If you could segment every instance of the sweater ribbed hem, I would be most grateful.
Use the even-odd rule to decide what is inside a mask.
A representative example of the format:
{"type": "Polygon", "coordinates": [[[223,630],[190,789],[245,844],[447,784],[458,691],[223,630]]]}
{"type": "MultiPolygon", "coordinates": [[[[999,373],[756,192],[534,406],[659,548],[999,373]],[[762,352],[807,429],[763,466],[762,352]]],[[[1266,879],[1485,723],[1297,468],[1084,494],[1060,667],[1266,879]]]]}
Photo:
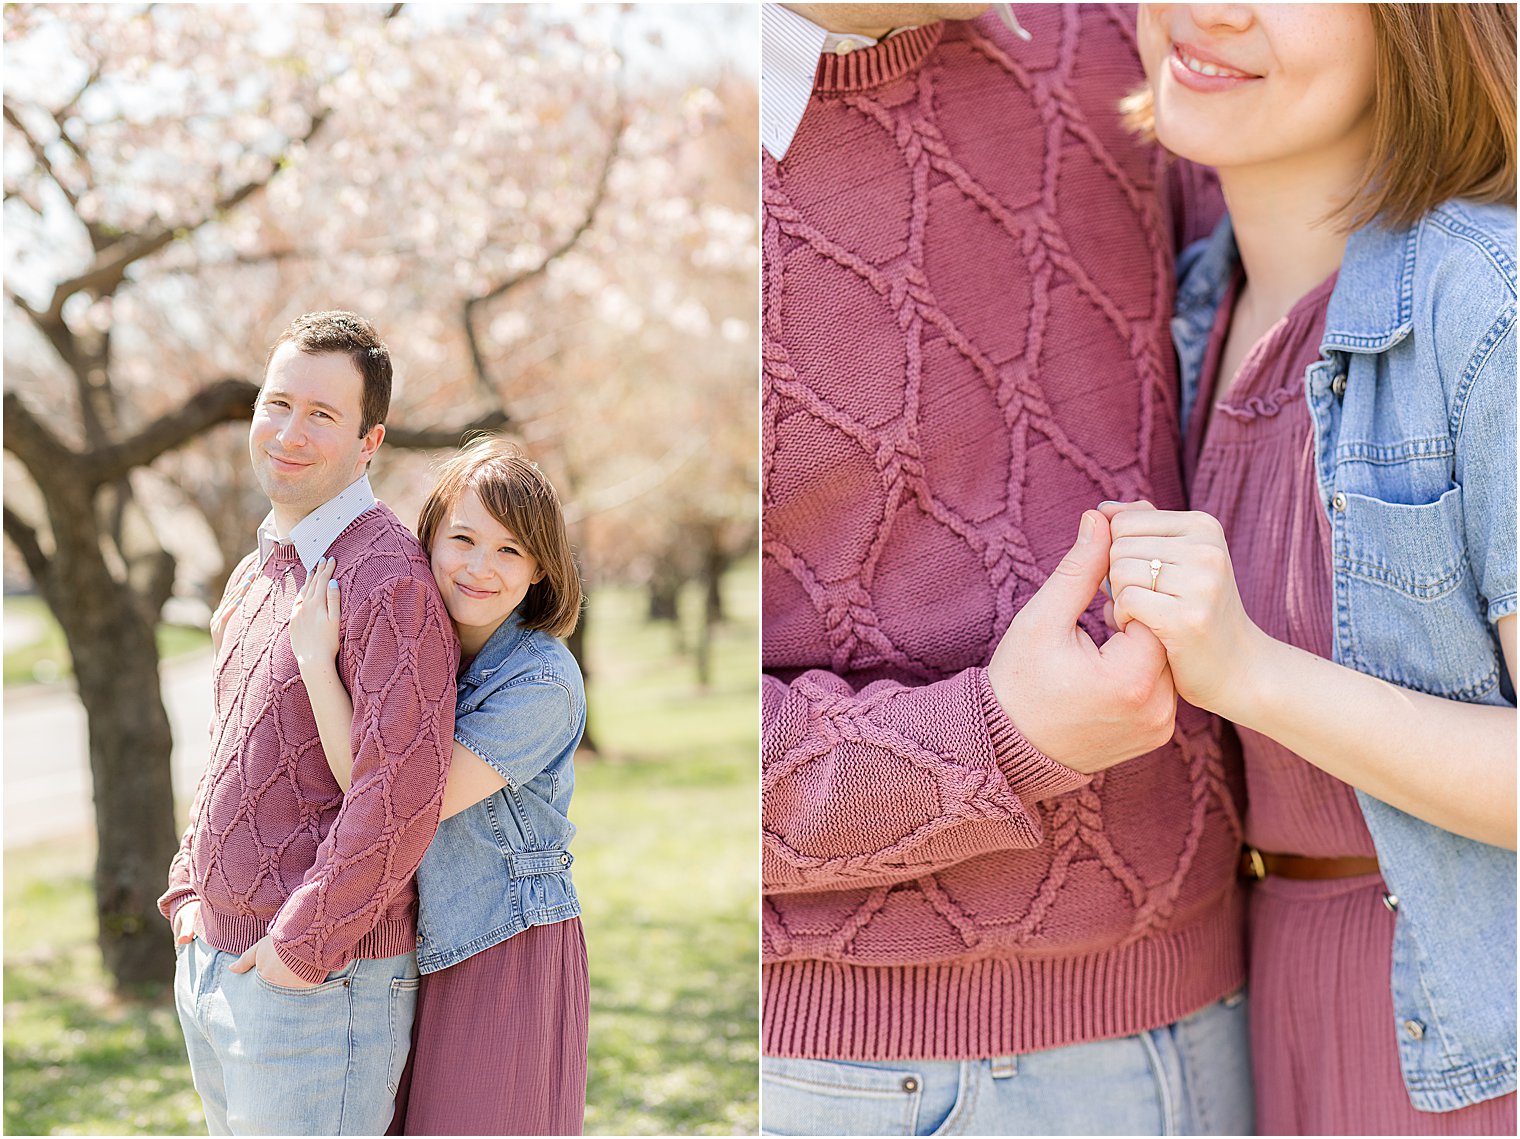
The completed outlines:
{"type": "Polygon", "coordinates": [[[993,690],[986,669],[971,670],[977,674],[975,681],[996,759],[1010,786],[1027,804],[1074,790],[1091,782],[1091,776],[1073,770],[1048,757],[1028,742],[1009,718],[993,690]]]}
{"type": "Polygon", "coordinates": [[[814,91],[840,93],[867,90],[895,80],[917,66],[939,41],[944,29],[943,22],[935,22],[907,30],[875,45],[842,55],[827,53],[821,55],[815,75],[814,91]]]}
{"type": "Polygon", "coordinates": [[[975,1059],[1016,1054],[1129,1035],[1175,1022],[1240,988],[1245,980],[1243,911],[1240,891],[1232,891],[1230,900],[1193,925],[1110,950],[1073,957],[1036,959],[994,958],[932,964],[883,967],[813,960],[770,963],[763,968],[763,1052],[778,1057],[852,1060],[975,1059]]]}
{"type": "MultiPolygon", "coordinates": [[[[280,960],[302,979],[315,984],[325,980],[329,973],[353,959],[384,959],[416,950],[416,930],[414,922],[409,920],[382,920],[378,925],[358,941],[342,960],[327,966],[292,957],[279,946],[275,947],[280,960]]],[[[219,913],[203,902],[199,914],[200,931],[206,942],[220,951],[237,955],[244,953],[268,933],[268,922],[257,918],[219,913]]]]}

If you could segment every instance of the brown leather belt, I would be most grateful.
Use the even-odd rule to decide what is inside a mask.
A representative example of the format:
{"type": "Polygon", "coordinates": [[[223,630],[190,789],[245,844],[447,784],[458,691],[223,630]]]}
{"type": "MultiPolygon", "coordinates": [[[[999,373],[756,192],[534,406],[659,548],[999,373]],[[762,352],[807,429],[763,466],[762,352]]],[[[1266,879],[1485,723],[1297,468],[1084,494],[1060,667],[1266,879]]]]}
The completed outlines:
{"type": "Polygon", "coordinates": [[[1376,859],[1371,857],[1314,858],[1303,856],[1266,853],[1249,847],[1242,851],[1240,863],[1240,875],[1244,878],[1257,880],[1272,876],[1298,880],[1329,880],[1378,873],[1380,868],[1376,859]]]}

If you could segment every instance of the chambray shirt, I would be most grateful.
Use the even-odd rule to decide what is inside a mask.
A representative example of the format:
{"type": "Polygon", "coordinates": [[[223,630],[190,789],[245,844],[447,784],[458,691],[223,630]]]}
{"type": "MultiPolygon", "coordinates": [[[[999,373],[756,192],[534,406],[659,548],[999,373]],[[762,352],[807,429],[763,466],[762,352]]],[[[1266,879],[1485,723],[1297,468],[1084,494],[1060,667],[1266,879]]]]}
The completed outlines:
{"type": "MultiPolygon", "coordinates": [[[[1516,214],[1513,208],[1456,201],[1441,205],[1410,227],[1367,227],[1351,235],[1327,311],[1321,355],[1305,372],[1321,500],[1331,524],[1335,661],[1413,690],[1465,702],[1514,707],[1516,697],[1502,655],[1495,623],[1516,611],[1516,214]]],[[[1452,834],[1357,791],[1384,878],[1397,900],[1391,985],[1401,1068],[1413,1106],[1422,1111],[1449,1111],[1516,1090],[1516,856],[1513,852],[1452,834]]],[[[1194,410],[1210,330],[1238,256],[1227,218],[1212,236],[1183,253],[1173,331],[1182,376],[1184,419],[1194,410]]],[[[1452,779],[1461,780],[1461,755],[1452,756],[1452,779]]]]}
{"type": "Polygon", "coordinates": [[[581,672],[566,645],[544,631],[523,629],[515,611],[496,631],[457,681],[455,740],[498,772],[507,782],[503,789],[442,822],[418,869],[419,909],[417,952],[419,970],[425,974],[448,967],[533,926],[551,924],[578,916],[581,910],[571,879],[569,846],[576,829],[567,816],[574,785],[573,756],[586,726],[586,707],[581,672]]]}

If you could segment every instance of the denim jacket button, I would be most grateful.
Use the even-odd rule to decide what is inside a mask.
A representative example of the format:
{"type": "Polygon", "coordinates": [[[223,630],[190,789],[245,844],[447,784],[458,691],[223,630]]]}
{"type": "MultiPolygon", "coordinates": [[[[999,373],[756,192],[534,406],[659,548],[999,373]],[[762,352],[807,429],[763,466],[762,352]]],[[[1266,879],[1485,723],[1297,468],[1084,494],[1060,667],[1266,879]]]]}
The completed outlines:
{"type": "Polygon", "coordinates": [[[1424,1027],[1422,1023],[1416,1020],[1410,1019],[1405,1021],[1403,1026],[1406,1032],[1411,1039],[1418,1040],[1422,1039],[1424,1032],[1424,1027]]]}
{"type": "Polygon", "coordinates": [[[1399,900],[1396,895],[1389,893],[1385,893],[1382,897],[1382,901],[1386,908],[1391,912],[1397,912],[1399,905],[1399,900]]]}
{"type": "Polygon", "coordinates": [[[1339,373],[1333,379],[1331,383],[1331,392],[1338,398],[1344,395],[1347,385],[1347,377],[1345,373],[1339,373]]]}
{"type": "Polygon", "coordinates": [[[1336,492],[1332,500],[1332,506],[1336,512],[1344,512],[1347,507],[1347,500],[1346,495],[1342,492],[1336,492]]]}
{"type": "Polygon", "coordinates": [[[569,866],[570,858],[568,854],[562,854],[560,861],[562,865],[569,866]]]}

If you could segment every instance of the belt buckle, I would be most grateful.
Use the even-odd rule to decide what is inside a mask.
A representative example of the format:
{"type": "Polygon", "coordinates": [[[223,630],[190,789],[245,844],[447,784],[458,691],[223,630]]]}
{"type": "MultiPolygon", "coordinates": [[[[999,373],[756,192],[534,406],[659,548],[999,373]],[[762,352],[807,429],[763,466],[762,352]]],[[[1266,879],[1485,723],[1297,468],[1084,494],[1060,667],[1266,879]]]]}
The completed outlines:
{"type": "Polygon", "coordinates": [[[1261,852],[1255,848],[1247,848],[1247,865],[1252,878],[1259,881],[1264,880],[1267,876],[1266,866],[1261,852]]]}

